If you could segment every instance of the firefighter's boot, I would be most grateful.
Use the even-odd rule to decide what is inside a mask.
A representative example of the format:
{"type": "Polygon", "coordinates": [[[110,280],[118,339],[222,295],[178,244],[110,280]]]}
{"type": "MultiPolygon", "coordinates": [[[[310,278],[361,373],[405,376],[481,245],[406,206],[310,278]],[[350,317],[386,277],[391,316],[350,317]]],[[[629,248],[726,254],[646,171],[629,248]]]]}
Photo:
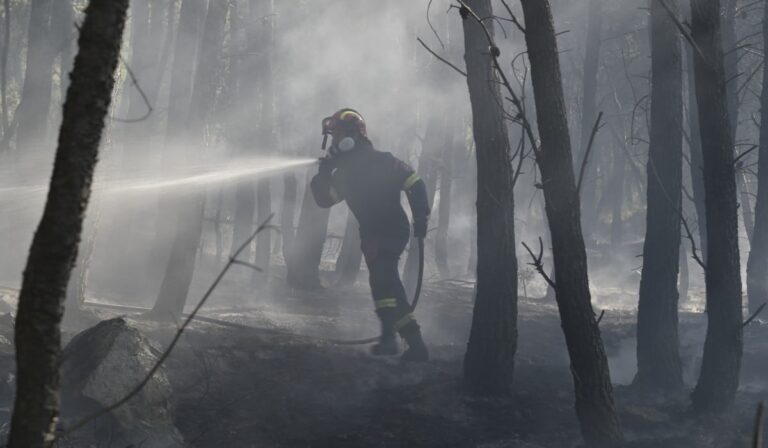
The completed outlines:
{"type": "Polygon", "coordinates": [[[400,329],[400,334],[405,340],[408,346],[408,347],[401,357],[401,362],[425,362],[429,360],[429,355],[428,350],[422,338],[420,327],[415,321],[411,321],[400,329]]]}
{"type": "Polygon", "coordinates": [[[381,322],[382,329],[379,341],[372,347],[371,352],[373,356],[393,356],[398,354],[399,350],[396,335],[394,328],[394,310],[388,309],[377,311],[381,322]]]}

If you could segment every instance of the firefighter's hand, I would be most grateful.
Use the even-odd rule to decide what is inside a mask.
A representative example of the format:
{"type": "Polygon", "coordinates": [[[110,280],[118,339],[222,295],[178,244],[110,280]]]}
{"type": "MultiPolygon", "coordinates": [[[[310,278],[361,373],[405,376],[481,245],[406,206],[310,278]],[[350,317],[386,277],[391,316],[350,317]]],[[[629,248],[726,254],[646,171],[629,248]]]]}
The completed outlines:
{"type": "Polygon", "coordinates": [[[414,238],[425,238],[427,233],[427,220],[417,220],[413,222],[414,238]]]}
{"type": "Polygon", "coordinates": [[[334,169],[336,164],[332,158],[327,157],[319,158],[319,174],[330,175],[334,169]]]}

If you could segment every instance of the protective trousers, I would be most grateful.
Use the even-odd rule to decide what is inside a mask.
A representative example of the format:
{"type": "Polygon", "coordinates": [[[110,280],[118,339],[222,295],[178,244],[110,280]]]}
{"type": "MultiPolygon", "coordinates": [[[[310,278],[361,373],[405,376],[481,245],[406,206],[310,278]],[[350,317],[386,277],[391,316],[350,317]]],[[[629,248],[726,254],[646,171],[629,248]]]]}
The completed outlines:
{"type": "Polygon", "coordinates": [[[400,278],[398,267],[398,261],[406,246],[407,242],[406,238],[381,237],[363,239],[361,243],[362,250],[369,272],[369,281],[376,311],[382,325],[382,337],[393,336],[396,331],[410,344],[412,339],[418,335],[420,340],[419,327],[410,309],[405,290],[400,278]]]}

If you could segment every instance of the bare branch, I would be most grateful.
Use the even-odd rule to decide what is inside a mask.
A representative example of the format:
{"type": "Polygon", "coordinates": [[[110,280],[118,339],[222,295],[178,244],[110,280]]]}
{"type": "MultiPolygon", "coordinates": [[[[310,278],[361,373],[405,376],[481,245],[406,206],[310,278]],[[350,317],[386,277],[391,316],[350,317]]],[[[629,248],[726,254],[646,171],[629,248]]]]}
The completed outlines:
{"type": "Polygon", "coordinates": [[[594,142],[595,137],[598,131],[602,125],[601,124],[603,113],[604,112],[600,111],[593,126],[588,143],[581,165],[577,185],[576,192],[579,196],[581,188],[585,171],[594,142]]]}
{"type": "Polygon", "coordinates": [[[126,71],[130,78],[133,88],[134,86],[148,109],[146,113],[140,117],[136,118],[131,118],[125,119],[112,117],[113,121],[124,123],[135,123],[143,121],[150,117],[154,110],[148,98],[133,72],[129,64],[119,55],[121,61],[125,67],[126,71]]]}
{"type": "Polygon", "coordinates": [[[468,75],[463,71],[455,65],[439,55],[435,52],[428,46],[425,44],[421,38],[417,38],[417,41],[430,53],[439,60],[447,65],[452,68],[460,74],[465,77],[468,75]]]}
{"type": "Polygon", "coordinates": [[[543,242],[541,237],[539,237],[539,252],[538,256],[534,254],[528,245],[524,242],[521,243],[531,256],[532,261],[529,265],[533,266],[536,270],[552,288],[556,288],[555,283],[547,274],[544,269],[542,261],[543,255],[543,242]]]}
{"type": "Polygon", "coordinates": [[[515,25],[522,33],[526,33],[525,29],[518,20],[517,18],[505,0],[501,0],[502,5],[504,6],[510,16],[510,19],[515,25]]]}
{"type": "Polygon", "coordinates": [[[440,44],[443,49],[445,50],[445,46],[437,31],[434,27],[431,21],[429,13],[430,13],[431,6],[434,0],[429,0],[426,11],[426,20],[430,28],[440,44]]]}
{"type": "Polygon", "coordinates": [[[759,314],[763,311],[768,303],[764,302],[742,325],[742,327],[744,327],[751,323],[754,319],[756,319],[759,314]]]}
{"type": "Polygon", "coordinates": [[[237,258],[242,252],[255,239],[257,235],[267,228],[274,215],[273,213],[264,221],[246,241],[241,244],[231,257],[229,261],[220,272],[193,310],[186,318],[176,332],[169,345],[142,380],[129,392],[123,397],[111,405],[102,408],[76,422],[68,429],[62,432],[56,436],[55,440],[59,440],[69,435],[93,421],[103,416],[120,407],[129,401],[139,393],[149,382],[172,352],[187,327],[196,316],[199,311],[206,302],[232,265],[242,263],[237,263],[237,258]]]}

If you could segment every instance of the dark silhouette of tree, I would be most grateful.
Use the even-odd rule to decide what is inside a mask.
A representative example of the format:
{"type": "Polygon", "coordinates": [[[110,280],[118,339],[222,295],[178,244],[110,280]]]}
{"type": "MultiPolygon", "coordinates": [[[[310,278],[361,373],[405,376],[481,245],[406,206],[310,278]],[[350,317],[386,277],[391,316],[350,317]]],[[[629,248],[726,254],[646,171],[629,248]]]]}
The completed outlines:
{"type": "Polygon", "coordinates": [[[614,446],[622,440],[622,433],[615,407],[608,365],[596,317],[591,305],[585,245],[581,230],[579,193],[573,170],[573,165],[554,26],[548,0],[522,0],[526,31],[525,35],[530,62],[541,146],[536,155],[545,201],[546,212],[551,233],[554,264],[556,274],[555,285],[556,298],[570,359],[575,389],[576,411],[585,441],[591,446],[614,446]]]}
{"type": "Polygon", "coordinates": [[[719,411],[732,404],[738,384],[742,351],[742,320],[740,264],[738,246],[738,211],[733,148],[733,139],[726,100],[726,81],[721,41],[720,0],[692,0],[691,36],[697,48],[693,58],[703,157],[708,249],[705,274],[708,325],[699,380],[692,395],[694,408],[700,411],[719,411]]]}
{"type": "MultiPolygon", "coordinates": [[[[512,381],[517,340],[517,260],[515,252],[513,174],[511,151],[498,80],[485,31],[477,21],[465,17],[463,22],[467,79],[472,111],[473,135],[476,146],[477,168],[477,274],[476,293],[470,335],[464,362],[464,382],[472,392],[484,394],[492,394],[507,391],[512,381]]],[[[472,0],[465,3],[481,17],[489,17],[493,14],[490,0],[472,0]]],[[[495,28],[489,20],[485,25],[492,37],[495,28]]]]}
{"type": "Polygon", "coordinates": [[[647,209],[642,272],[639,294],[637,334],[637,351],[638,371],[633,384],[656,391],[677,391],[683,388],[682,369],[679,353],[678,324],[678,293],[679,253],[681,238],[683,113],[682,108],[682,56],[679,32],[670,15],[678,12],[678,0],[666,0],[669,12],[659,0],[651,0],[650,36],[652,57],[650,146],[647,167],[647,209]]]}
{"type": "Polygon", "coordinates": [[[59,362],[61,347],[60,323],[63,310],[62,306],[69,277],[76,255],[105,119],[109,108],[128,4],[128,0],[92,0],[86,9],[78,43],[79,47],[64,107],[57,151],[46,204],[31,246],[22,284],[15,328],[17,371],[17,388],[8,446],[12,448],[34,448],[50,446],[56,425],[58,412],[59,362]]]}
{"type": "MultiPolygon", "coordinates": [[[[178,319],[182,314],[194,272],[198,249],[203,228],[205,192],[195,192],[179,198],[176,209],[178,211],[177,232],[174,238],[164,277],[158,297],[150,315],[159,319],[178,319]]],[[[190,148],[198,148],[204,141],[206,124],[216,96],[216,87],[215,78],[221,51],[228,8],[227,2],[214,1],[209,3],[200,44],[185,132],[185,140],[190,143],[190,148]]]]}
{"type": "Polygon", "coordinates": [[[330,208],[320,208],[316,203],[312,194],[309,181],[314,173],[310,168],[308,175],[297,228],[294,246],[287,261],[287,283],[291,286],[303,289],[317,289],[323,286],[320,280],[319,267],[327,232],[330,213],[330,208]]]}
{"type": "MultiPolygon", "coordinates": [[[[751,248],[747,262],[747,286],[749,309],[751,313],[755,312],[761,304],[768,301],[768,125],[760,127],[760,137],[758,159],[758,188],[755,207],[755,228],[751,248]]],[[[768,123],[768,87],[764,82],[761,95],[761,123],[768,123]]],[[[765,8],[763,23],[763,42],[768,46],[768,2],[765,8]]],[[[763,69],[764,80],[768,81],[768,69],[764,64],[763,69]]]]}

